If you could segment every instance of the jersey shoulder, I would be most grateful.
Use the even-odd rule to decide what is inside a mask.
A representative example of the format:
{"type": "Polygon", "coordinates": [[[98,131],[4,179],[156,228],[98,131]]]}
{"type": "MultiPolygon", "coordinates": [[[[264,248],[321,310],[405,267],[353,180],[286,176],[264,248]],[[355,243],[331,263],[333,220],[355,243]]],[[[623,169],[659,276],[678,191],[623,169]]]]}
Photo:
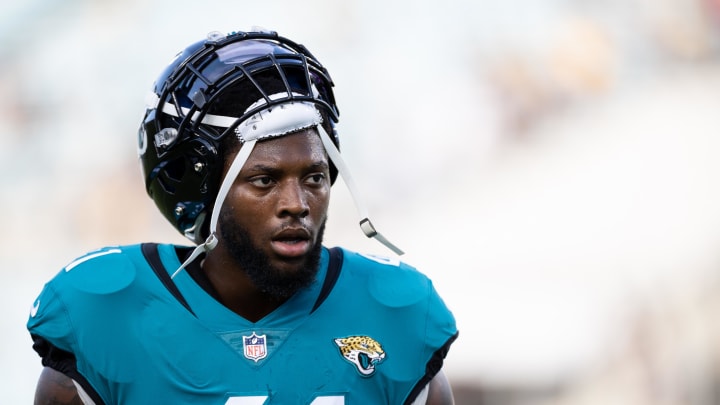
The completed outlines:
{"type": "Polygon", "coordinates": [[[427,299],[429,295],[436,294],[431,281],[427,276],[412,266],[400,260],[396,257],[387,257],[355,252],[343,248],[343,272],[348,272],[352,277],[365,279],[369,293],[377,300],[385,305],[392,307],[398,307],[411,305],[421,300],[427,299]]]}
{"type": "Polygon", "coordinates": [[[103,294],[111,293],[122,289],[132,282],[136,274],[136,256],[140,253],[136,246],[113,246],[102,248],[85,254],[75,259],[62,268],[58,274],[50,281],[59,287],[64,286],[75,288],[88,293],[103,294]]]}
{"type": "Polygon", "coordinates": [[[127,246],[109,246],[85,254],[73,260],[62,268],[59,272],[44,285],[40,293],[32,304],[27,325],[30,333],[51,337],[67,337],[73,328],[73,324],[83,319],[101,315],[111,310],[112,297],[118,296],[118,292],[128,289],[138,279],[138,267],[144,260],[139,244],[127,246]]]}

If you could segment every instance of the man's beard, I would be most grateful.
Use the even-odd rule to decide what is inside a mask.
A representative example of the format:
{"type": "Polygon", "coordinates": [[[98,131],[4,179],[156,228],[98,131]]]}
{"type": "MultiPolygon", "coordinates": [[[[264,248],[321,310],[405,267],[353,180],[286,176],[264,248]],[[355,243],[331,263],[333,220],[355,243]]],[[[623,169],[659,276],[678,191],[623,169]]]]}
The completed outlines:
{"type": "Polygon", "coordinates": [[[307,287],[313,283],[317,274],[321,255],[322,243],[325,227],[325,220],[319,229],[315,243],[307,254],[305,261],[300,268],[294,271],[284,271],[270,264],[270,260],[267,254],[253,244],[246,228],[235,224],[230,220],[225,220],[219,231],[227,246],[228,251],[257,288],[261,291],[276,298],[284,299],[288,298],[300,290],[307,287]]]}

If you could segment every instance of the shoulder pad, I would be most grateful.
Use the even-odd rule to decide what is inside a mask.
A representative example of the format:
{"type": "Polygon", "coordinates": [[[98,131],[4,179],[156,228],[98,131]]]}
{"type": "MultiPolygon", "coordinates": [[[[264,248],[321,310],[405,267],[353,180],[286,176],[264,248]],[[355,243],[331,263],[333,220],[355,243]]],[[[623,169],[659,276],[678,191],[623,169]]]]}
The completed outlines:
{"type": "Polygon", "coordinates": [[[428,278],[413,267],[397,259],[380,257],[348,252],[347,256],[349,264],[370,271],[368,282],[369,290],[373,297],[385,305],[392,307],[401,307],[408,306],[427,299],[432,287],[428,278]]]}
{"type": "Polygon", "coordinates": [[[135,279],[135,268],[131,259],[123,251],[121,247],[107,247],[87,254],[76,259],[64,267],[56,279],[60,282],[70,285],[75,288],[89,293],[100,294],[106,294],[118,291],[128,286],[135,279]]]}

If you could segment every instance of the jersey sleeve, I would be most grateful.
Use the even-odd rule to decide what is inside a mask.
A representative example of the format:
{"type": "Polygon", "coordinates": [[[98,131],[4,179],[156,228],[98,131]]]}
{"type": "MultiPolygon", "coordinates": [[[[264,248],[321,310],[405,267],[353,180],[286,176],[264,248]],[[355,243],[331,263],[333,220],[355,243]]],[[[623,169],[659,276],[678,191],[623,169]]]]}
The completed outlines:
{"type": "Polygon", "coordinates": [[[400,261],[384,260],[365,256],[381,265],[374,264],[375,271],[370,282],[370,290],[375,299],[380,302],[391,312],[397,311],[398,317],[401,316],[413,324],[413,330],[420,334],[419,339],[424,344],[423,356],[431,356],[438,350],[448,347],[457,334],[457,328],[454,316],[434,286],[431,279],[411,265],[400,261]]]}
{"type": "Polygon", "coordinates": [[[441,369],[452,344],[459,337],[455,318],[434,286],[431,280],[411,266],[401,263],[401,267],[406,267],[406,271],[414,272],[423,291],[424,300],[419,303],[419,307],[424,307],[424,337],[420,359],[424,362],[425,373],[413,390],[410,397],[414,398],[441,369]]]}
{"type": "Polygon", "coordinates": [[[458,332],[455,319],[452,313],[434,287],[431,281],[428,278],[428,289],[427,308],[428,310],[426,331],[427,341],[432,343],[431,349],[437,347],[438,354],[444,358],[448,351],[451,343],[457,338],[458,332]]]}
{"type": "Polygon", "coordinates": [[[44,366],[50,367],[67,375],[82,385],[93,396],[97,386],[91,386],[88,382],[95,371],[88,363],[88,358],[96,359],[95,363],[102,364],[104,357],[102,353],[115,345],[114,336],[122,336],[119,329],[123,325],[119,321],[121,304],[127,297],[124,291],[135,279],[136,269],[131,259],[118,247],[108,247],[89,253],[75,260],[60,270],[51,280],[47,282],[33,303],[26,326],[33,340],[33,348],[41,358],[44,366]]]}
{"type": "Polygon", "coordinates": [[[428,278],[427,322],[426,331],[426,341],[424,357],[428,359],[425,365],[425,373],[416,384],[408,396],[405,403],[409,403],[414,400],[442,368],[446,357],[453,342],[458,338],[459,334],[456,325],[455,318],[433,286],[432,282],[428,278]]]}
{"type": "MultiPolygon", "coordinates": [[[[47,350],[37,346],[39,343],[39,337],[56,348],[71,353],[76,345],[76,341],[73,333],[71,321],[65,304],[62,297],[56,291],[55,278],[44,285],[43,289],[33,303],[27,323],[28,330],[36,343],[34,348],[42,358],[47,354],[47,350]]],[[[58,273],[57,278],[62,277],[62,273],[58,273]]]]}

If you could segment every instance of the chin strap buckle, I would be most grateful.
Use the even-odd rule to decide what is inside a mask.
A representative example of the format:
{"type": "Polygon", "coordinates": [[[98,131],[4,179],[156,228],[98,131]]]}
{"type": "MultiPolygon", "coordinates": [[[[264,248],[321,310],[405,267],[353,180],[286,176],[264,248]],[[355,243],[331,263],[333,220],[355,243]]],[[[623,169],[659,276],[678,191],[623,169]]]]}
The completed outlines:
{"type": "Polygon", "coordinates": [[[200,255],[213,249],[217,246],[218,240],[213,232],[206,240],[205,242],[199,245],[194,249],[190,255],[181,265],[171,276],[172,280],[178,273],[184,269],[191,263],[200,255]]]}
{"type": "Polygon", "coordinates": [[[369,218],[365,218],[360,221],[360,228],[368,238],[374,238],[398,255],[403,255],[404,253],[402,250],[393,244],[375,229],[369,218]]]}

